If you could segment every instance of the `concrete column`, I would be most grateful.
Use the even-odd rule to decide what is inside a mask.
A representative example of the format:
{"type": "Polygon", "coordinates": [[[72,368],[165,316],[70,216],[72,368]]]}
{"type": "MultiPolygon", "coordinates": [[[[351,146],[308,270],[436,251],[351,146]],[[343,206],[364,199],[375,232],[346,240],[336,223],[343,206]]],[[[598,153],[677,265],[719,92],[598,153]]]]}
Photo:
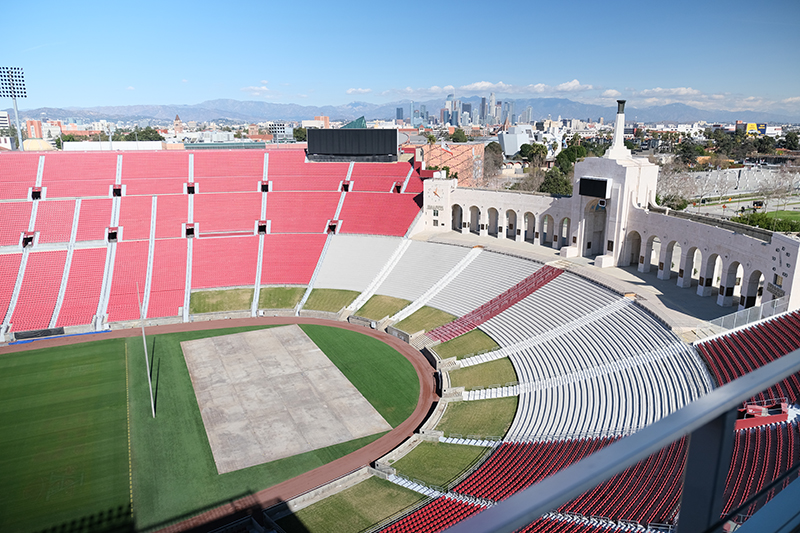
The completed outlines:
{"type": "Polygon", "coordinates": [[[667,246],[662,245],[660,249],[659,258],[659,268],[657,278],[661,280],[666,280],[670,279],[671,273],[671,265],[668,259],[668,253],[667,246]]]}
{"type": "Polygon", "coordinates": [[[479,236],[488,236],[488,225],[489,219],[488,214],[488,210],[481,210],[479,221],[479,236]]]}
{"type": "Polygon", "coordinates": [[[679,276],[677,282],[677,286],[680,288],[690,288],[691,286],[694,252],[690,255],[686,252],[682,250],[682,254],[680,262],[679,276]]]}
{"type": "Polygon", "coordinates": [[[552,237],[548,236],[551,240],[551,247],[554,249],[558,250],[561,248],[561,244],[560,227],[558,230],[554,231],[552,237]]]}
{"type": "Polygon", "coordinates": [[[713,279],[715,268],[715,261],[706,260],[705,264],[700,268],[700,275],[697,292],[698,296],[706,297],[712,294],[713,286],[713,279]]]}
{"type": "Polygon", "coordinates": [[[652,253],[652,249],[649,250],[645,249],[642,253],[638,260],[637,268],[638,272],[645,273],[650,272],[651,267],[649,258],[651,253],[652,253]]]}

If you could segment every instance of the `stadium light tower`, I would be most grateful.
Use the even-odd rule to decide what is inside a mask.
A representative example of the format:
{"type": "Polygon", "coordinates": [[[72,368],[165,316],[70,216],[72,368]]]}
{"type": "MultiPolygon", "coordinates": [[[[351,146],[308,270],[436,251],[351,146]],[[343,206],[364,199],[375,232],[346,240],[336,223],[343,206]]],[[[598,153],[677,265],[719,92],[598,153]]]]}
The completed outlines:
{"type": "Polygon", "coordinates": [[[17,133],[18,147],[18,151],[24,151],[23,149],[20,124],[18,114],[17,97],[26,98],[26,91],[22,67],[0,67],[0,97],[12,97],[14,110],[17,133]]]}

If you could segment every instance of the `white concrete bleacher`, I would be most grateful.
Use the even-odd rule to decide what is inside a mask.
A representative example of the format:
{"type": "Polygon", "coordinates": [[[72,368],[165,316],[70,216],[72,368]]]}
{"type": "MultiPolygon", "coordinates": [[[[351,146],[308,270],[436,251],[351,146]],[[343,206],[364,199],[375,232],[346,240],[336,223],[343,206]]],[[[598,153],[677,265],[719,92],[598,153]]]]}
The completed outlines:
{"type": "Polygon", "coordinates": [[[376,290],[376,294],[389,296],[414,301],[450,271],[471,250],[469,248],[416,241],[411,241],[407,249],[394,268],[376,290]]]}
{"type": "Polygon", "coordinates": [[[397,237],[338,234],[333,236],[315,283],[316,288],[327,289],[342,289],[363,292],[396,250],[402,239],[397,237]]]}
{"type": "Polygon", "coordinates": [[[539,263],[507,255],[490,252],[481,254],[430,301],[429,305],[457,316],[464,315],[494,298],[532,274],[543,265],[539,263]]]}

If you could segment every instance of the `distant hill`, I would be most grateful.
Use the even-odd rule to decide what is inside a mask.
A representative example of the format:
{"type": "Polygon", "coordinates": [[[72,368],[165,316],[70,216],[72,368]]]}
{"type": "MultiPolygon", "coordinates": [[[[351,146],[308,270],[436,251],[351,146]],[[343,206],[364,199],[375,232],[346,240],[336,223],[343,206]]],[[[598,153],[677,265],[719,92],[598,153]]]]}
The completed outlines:
{"type": "MultiPolygon", "coordinates": [[[[368,119],[394,119],[397,107],[403,107],[408,117],[410,99],[383,104],[357,102],[336,106],[306,106],[295,104],[282,104],[259,101],[244,101],[229,99],[217,99],[190,105],[142,105],[27,109],[19,111],[23,118],[45,118],[53,120],[72,118],[87,120],[137,120],[146,119],[170,122],[178,114],[183,121],[256,122],[271,120],[288,120],[297,121],[321,115],[329,116],[333,120],[351,120],[363,115],[368,119]]],[[[705,110],[677,103],[643,108],[626,107],[626,118],[630,121],[657,123],[693,122],[701,120],[726,123],[742,120],[751,122],[800,123],[800,117],[787,114],[744,111],[705,110]]],[[[561,117],[596,121],[602,116],[606,122],[613,120],[616,113],[616,106],[600,106],[559,98],[514,99],[514,112],[519,115],[531,105],[533,119],[538,120],[561,117]]],[[[444,107],[444,99],[433,99],[426,101],[414,102],[415,106],[424,104],[431,115],[438,115],[440,109],[444,107]]],[[[479,113],[480,97],[462,97],[460,101],[472,104],[473,114],[479,113]]]]}

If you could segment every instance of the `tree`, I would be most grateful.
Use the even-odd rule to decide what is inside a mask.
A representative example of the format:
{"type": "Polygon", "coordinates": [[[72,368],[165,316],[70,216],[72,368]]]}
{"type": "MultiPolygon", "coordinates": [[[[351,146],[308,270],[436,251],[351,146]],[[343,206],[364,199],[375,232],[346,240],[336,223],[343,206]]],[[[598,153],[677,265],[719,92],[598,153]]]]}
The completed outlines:
{"type": "Polygon", "coordinates": [[[494,141],[486,145],[484,150],[483,173],[483,179],[479,186],[486,186],[492,182],[500,173],[500,169],[503,163],[503,156],[502,149],[498,142],[494,141]]]}
{"type": "Polygon", "coordinates": [[[301,142],[305,142],[307,139],[307,132],[306,128],[300,127],[294,128],[293,135],[295,141],[301,142]]]}
{"type": "Polygon", "coordinates": [[[523,144],[520,148],[520,155],[526,160],[530,162],[533,167],[541,167],[546,159],[547,153],[547,148],[543,145],[535,143],[533,144],[523,144]]]}
{"type": "Polygon", "coordinates": [[[453,142],[463,143],[469,141],[465,133],[462,129],[458,128],[453,133],[450,137],[450,140],[453,142]]]}
{"type": "Polygon", "coordinates": [[[539,191],[546,177],[546,172],[540,168],[531,166],[522,179],[510,187],[511,190],[529,191],[534,192],[539,191]]]}
{"type": "Polygon", "coordinates": [[[428,144],[431,145],[435,144],[437,139],[436,140],[436,136],[432,134],[428,134],[425,136],[428,144]]]}
{"type": "Polygon", "coordinates": [[[695,164],[698,156],[701,156],[706,154],[702,146],[696,144],[690,140],[685,140],[677,146],[675,151],[677,158],[685,165],[691,166],[695,164]]]}
{"type": "Polygon", "coordinates": [[[558,195],[570,196],[572,193],[572,182],[558,167],[554,167],[547,172],[539,190],[541,192],[558,195]]]}
{"type": "Polygon", "coordinates": [[[775,139],[771,137],[765,135],[756,139],[756,146],[758,153],[765,154],[769,154],[774,153],[775,143],[775,139]]]}
{"type": "Polygon", "coordinates": [[[656,192],[656,200],[659,205],[668,207],[672,209],[681,210],[688,206],[688,198],[694,195],[695,183],[696,180],[689,173],[687,167],[677,160],[674,160],[669,163],[663,165],[659,171],[656,192]]]}
{"type": "Polygon", "coordinates": [[[141,129],[137,128],[132,132],[126,134],[124,140],[129,141],[163,141],[164,137],[155,129],[149,126],[145,127],[147,128],[141,129]]]}
{"type": "Polygon", "coordinates": [[[784,144],[787,150],[796,150],[800,149],[800,140],[797,132],[793,131],[787,133],[784,138],[784,144]]]}

